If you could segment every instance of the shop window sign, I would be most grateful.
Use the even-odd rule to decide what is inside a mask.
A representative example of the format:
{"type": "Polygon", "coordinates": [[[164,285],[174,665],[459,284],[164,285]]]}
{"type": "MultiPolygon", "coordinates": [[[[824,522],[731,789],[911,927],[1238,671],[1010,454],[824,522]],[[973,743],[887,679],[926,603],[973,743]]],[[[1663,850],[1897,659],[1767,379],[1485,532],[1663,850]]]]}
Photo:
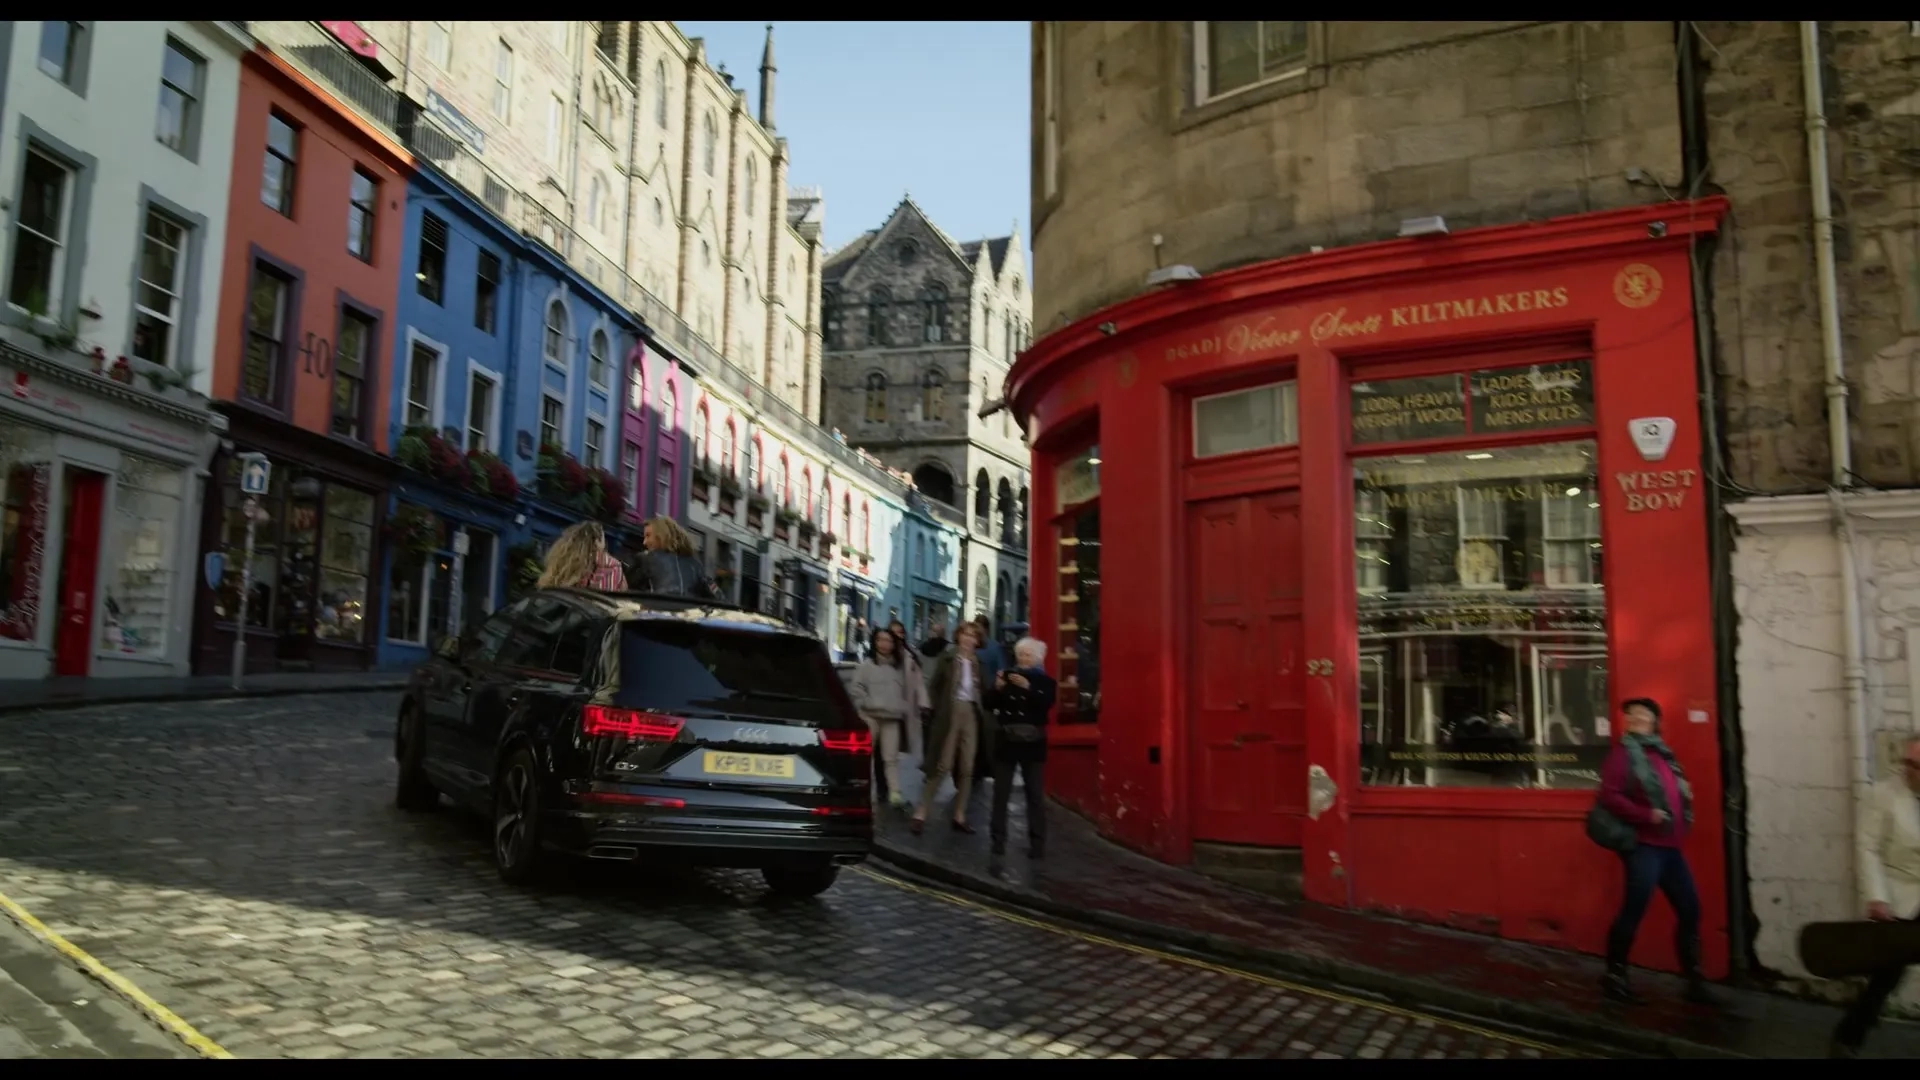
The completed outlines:
{"type": "Polygon", "coordinates": [[[19,422],[0,427],[0,638],[18,641],[35,641],[42,604],[43,575],[49,560],[47,546],[52,500],[52,434],[19,422]]]}
{"type": "Polygon", "coordinates": [[[157,657],[165,655],[169,603],[173,583],[174,543],[183,487],[183,474],[178,468],[129,454],[123,456],[114,494],[115,514],[108,530],[110,569],[107,579],[100,647],[103,652],[124,656],[157,657]]]}
{"type": "Polygon", "coordinates": [[[1354,461],[1354,505],[1363,781],[1377,786],[1592,788],[1609,745],[1605,600],[1595,442],[1581,440],[1540,445],[1365,458],[1354,461]]]}
{"type": "Polygon", "coordinates": [[[1353,382],[1350,393],[1351,441],[1355,446],[1586,428],[1593,425],[1593,399],[1590,360],[1581,359],[1541,364],[1489,368],[1458,374],[1353,382]]]}

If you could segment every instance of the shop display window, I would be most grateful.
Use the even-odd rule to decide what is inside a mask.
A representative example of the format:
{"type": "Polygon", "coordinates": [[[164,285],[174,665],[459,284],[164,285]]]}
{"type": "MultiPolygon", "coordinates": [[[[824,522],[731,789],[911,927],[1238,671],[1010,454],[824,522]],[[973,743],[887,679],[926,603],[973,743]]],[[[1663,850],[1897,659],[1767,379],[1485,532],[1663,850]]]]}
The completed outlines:
{"type": "Polygon", "coordinates": [[[100,646],[102,652],[124,656],[158,658],[165,654],[177,531],[185,478],[180,468],[128,454],[123,456],[114,494],[114,514],[106,531],[108,567],[100,646]]]}
{"type": "Polygon", "coordinates": [[[1062,462],[1055,471],[1056,507],[1053,529],[1056,546],[1058,629],[1056,677],[1060,687],[1057,721],[1064,724],[1097,724],[1101,706],[1100,657],[1101,571],[1100,508],[1100,451],[1097,443],[1062,462]]]}
{"type": "Polygon", "coordinates": [[[389,565],[387,636],[391,641],[420,645],[433,645],[447,630],[453,559],[450,528],[444,518],[432,514],[437,536],[431,550],[423,551],[404,546],[395,546],[389,565]]]}
{"type": "Polygon", "coordinates": [[[0,640],[35,641],[42,604],[43,576],[48,562],[47,537],[53,477],[51,433],[19,422],[0,426],[0,640]]]}
{"type": "Polygon", "coordinates": [[[462,601],[459,625],[462,629],[477,627],[494,609],[494,585],[496,574],[496,554],[497,540],[491,532],[468,528],[468,549],[464,561],[462,577],[462,601]]]}
{"type": "Polygon", "coordinates": [[[1400,452],[1353,459],[1363,782],[1375,785],[1443,787],[1592,788],[1609,746],[1605,593],[1602,583],[1596,444],[1589,438],[1534,445],[1400,452]]]}
{"type": "Polygon", "coordinates": [[[374,497],[369,493],[330,483],[325,487],[318,576],[318,601],[313,632],[318,639],[354,645],[364,644],[368,611],[368,588],[374,540],[374,497]]]}

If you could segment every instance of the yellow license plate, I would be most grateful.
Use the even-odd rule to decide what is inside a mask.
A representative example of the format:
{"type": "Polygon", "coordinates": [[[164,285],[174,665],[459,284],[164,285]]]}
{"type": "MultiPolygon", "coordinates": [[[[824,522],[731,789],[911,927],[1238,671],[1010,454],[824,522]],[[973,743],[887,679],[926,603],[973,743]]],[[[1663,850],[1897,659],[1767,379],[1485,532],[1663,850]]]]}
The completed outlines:
{"type": "Polygon", "coordinates": [[[775,779],[791,779],[795,777],[795,765],[792,757],[724,752],[704,752],[704,771],[711,775],[752,777],[775,779]]]}

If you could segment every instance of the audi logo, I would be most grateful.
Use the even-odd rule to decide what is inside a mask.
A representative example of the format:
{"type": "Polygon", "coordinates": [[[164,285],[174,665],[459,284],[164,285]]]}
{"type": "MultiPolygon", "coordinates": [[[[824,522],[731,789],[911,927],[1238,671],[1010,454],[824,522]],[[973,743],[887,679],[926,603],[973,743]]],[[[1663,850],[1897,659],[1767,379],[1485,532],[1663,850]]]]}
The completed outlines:
{"type": "Polygon", "coordinates": [[[759,727],[744,726],[735,729],[733,736],[733,741],[747,743],[772,744],[775,740],[773,732],[767,728],[759,727]]]}

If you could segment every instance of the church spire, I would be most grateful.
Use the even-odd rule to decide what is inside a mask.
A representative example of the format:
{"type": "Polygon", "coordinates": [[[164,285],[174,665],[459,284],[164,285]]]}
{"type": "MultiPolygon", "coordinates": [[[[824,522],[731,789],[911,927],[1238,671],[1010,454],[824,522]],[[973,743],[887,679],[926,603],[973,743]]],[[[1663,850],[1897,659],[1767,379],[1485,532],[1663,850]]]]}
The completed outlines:
{"type": "Polygon", "coordinates": [[[760,69],[761,76],[760,93],[760,122],[763,128],[770,132],[775,129],[774,115],[776,66],[773,39],[773,25],[769,23],[766,27],[766,37],[760,69]]]}

